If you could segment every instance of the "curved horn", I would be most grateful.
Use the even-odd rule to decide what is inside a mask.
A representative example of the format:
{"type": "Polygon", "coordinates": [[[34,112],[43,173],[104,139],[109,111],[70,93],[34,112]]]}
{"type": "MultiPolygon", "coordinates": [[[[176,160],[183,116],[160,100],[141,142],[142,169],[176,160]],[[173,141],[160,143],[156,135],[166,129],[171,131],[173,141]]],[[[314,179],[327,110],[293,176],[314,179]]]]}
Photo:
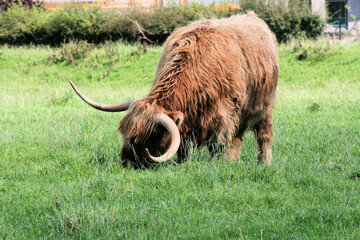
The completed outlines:
{"type": "Polygon", "coordinates": [[[159,157],[154,157],[150,154],[148,149],[147,148],[145,149],[148,159],[149,159],[155,162],[164,162],[170,159],[175,155],[179,148],[180,144],[180,135],[179,130],[177,126],[173,120],[165,114],[163,113],[158,115],[157,119],[157,123],[161,125],[166,128],[166,130],[170,133],[171,139],[171,143],[168,149],[164,154],[159,157]]]}
{"type": "Polygon", "coordinates": [[[67,78],[70,84],[79,97],[88,104],[94,108],[102,111],[113,112],[118,112],[128,110],[128,109],[135,100],[132,100],[125,102],[117,104],[104,104],[98,103],[88,98],[80,92],[72,82],[68,76],[67,78]]]}

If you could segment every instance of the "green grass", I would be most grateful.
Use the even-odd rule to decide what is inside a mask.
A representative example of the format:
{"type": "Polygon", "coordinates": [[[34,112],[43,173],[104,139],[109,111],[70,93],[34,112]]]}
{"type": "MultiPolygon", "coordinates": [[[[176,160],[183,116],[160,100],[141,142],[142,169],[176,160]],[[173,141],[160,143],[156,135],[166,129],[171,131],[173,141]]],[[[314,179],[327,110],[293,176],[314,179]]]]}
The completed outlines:
{"type": "Polygon", "coordinates": [[[194,151],[190,161],[180,165],[173,163],[160,164],[153,169],[140,171],[124,168],[117,162],[122,140],[116,131],[118,123],[125,113],[107,113],[96,111],[84,104],[73,92],[66,80],[69,75],[85,94],[99,102],[114,103],[144,96],[150,88],[162,48],[150,48],[144,53],[133,46],[108,44],[93,49],[87,58],[78,60],[78,65],[69,65],[65,62],[46,62],[55,51],[44,47],[13,48],[4,46],[0,48],[0,239],[40,239],[55,238],[78,239],[262,239],[360,239],[360,66],[360,44],[329,46],[305,42],[303,49],[294,52],[294,44],[280,47],[280,78],[274,120],[273,166],[267,167],[256,164],[256,149],[253,137],[250,133],[245,136],[241,158],[238,163],[208,160],[209,153],[204,149],[194,151]],[[306,48],[310,54],[306,60],[298,61],[296,56],[306,48]],[[118,60],[111,60],[106,52],[118,56],[118,60]]]}

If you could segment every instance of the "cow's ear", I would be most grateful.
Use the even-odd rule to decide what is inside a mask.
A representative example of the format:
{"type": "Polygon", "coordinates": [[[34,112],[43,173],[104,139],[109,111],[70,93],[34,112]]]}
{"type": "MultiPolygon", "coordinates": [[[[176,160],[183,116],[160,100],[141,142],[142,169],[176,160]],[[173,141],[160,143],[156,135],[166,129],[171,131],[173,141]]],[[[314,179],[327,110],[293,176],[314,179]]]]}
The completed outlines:
{"type": "Polygon", "coordinates": [[[168,115],[176,124],[178,128],[182,125],[184,118],[184,114],[182,112],[178,111],[173,111],[175,112],[170,112],[168,115]]]}

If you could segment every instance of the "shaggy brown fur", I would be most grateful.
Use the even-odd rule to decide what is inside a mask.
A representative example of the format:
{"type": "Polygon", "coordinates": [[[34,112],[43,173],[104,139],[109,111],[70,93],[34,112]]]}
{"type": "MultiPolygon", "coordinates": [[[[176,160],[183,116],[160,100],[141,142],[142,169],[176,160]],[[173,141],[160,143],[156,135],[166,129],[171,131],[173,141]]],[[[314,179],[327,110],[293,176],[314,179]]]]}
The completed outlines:
{"type": "Polygon", "coordinates": [[[272,115],[278,76],[278,68],[276,39],[265,23],[254,14],[250,13],[246,15],[217,20],[202,20],[177,30],[167,39],[159,62],[154,84],[148,96],[134,103],[125,117],[121,122],[119,128],[125,141],[125,145],[121,155],[123,159],[128,160],[132,157],[124,151],[134,144],[143,145],[135,152],[142,158],[141,148],[148,147],[153,154],[164,152],[169,142],[168,133],[160,126],[156,126],[155,116],[157,112],[162,112],[174,119],[178,126],[183,141],[178,152],[178,161],[182,161],[187,156],[186,140],[195,141],[197,146],[207,145],[213,154],[220,150],[225,148],[229,158],[238,159],[243,133],[249,128],[253,130],[258,143],[259,150],[258,161],[271,164],[272,126],[272,115]],[[151,137],[155,134],[158,138],[151,137]]]}

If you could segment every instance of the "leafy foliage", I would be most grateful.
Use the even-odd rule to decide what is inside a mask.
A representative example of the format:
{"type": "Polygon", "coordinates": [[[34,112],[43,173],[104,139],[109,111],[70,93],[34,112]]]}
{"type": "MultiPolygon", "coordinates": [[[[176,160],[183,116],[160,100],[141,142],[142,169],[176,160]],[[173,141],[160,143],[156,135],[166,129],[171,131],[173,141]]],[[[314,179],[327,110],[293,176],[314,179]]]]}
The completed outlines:
{"type": "Polygon", "coordinates": [[[101,43],[110,40],[115,41],[121,39],[129,42],[146,41],[157,44],[163,43],[170,34],[177,28],[202,18],[215,18],[228,17],[234,14],[243,13],[253,10],[265,21],[276,35],[279,42],[285,42],[293,38],[314,38],[320,35],[323,29],[323,23],[319,16],[312,14],[310,10],[301,3],[293,3],[286,7],[284,3],[276,3],[263,0],[251,1],[246,0],[242,4],[241,9],[215,9],[213,5],[206,6],[199,4],[172,6],[165,8],[155,8],[150,11],[131,11],[120,14],[116,11],[93,8],[86,9],[81,7],[75,7],[52,11],[37,11],[33,9],[22,8],[17,5],[12,6],[0,19],[0,43],[15,44],[26,44],[31,43],[40,44],[59,45],[65,42],[83,40],[93,43],[101,43]]]}
{"type": "Polygon", "coordinates": [[[36,8],[43,9],[43,4],[44,2],[40,0],[39,1],[35,0],[0,0],[0,11],[5,12],[14,5],[18,5],[24,7],[30,8],[30,9],[34,7],[36,8]]]}
{"type": "Polygon", "coordinates": [[[287,7],[284,1],[277,1],[255,0],[257,1],[243,0],[242,6],[244,10],[252,10],[256,12],[260,18],[261,18],[268,24],[270,28],[276,35],[278,42],[286,42],[294,38],[308,38],[313,39],[319,36],[322,32],[325,26],[320,16],[313,14],[310,9],[306,1],[289,1],[287,7]]]}

